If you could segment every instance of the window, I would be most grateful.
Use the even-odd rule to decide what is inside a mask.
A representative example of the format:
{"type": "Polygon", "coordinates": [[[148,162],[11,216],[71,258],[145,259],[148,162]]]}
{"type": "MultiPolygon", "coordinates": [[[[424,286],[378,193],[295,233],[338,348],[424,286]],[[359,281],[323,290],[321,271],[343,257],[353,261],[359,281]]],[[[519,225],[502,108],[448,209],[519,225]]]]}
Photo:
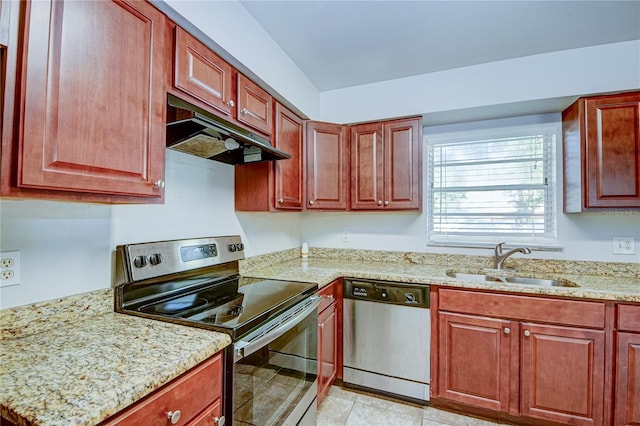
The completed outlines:
{"type": "Polygon", "coordinates": [[[554,158],[557,126],[528,126],[488,132],[468,132],[427,138],[429,150],[429,199],[428,203],[429,225],[429,244],[491,246],[503,241],[526,244],[530,246],[552,246],[556,240],[555,187],[555,163],[554,158]]]}

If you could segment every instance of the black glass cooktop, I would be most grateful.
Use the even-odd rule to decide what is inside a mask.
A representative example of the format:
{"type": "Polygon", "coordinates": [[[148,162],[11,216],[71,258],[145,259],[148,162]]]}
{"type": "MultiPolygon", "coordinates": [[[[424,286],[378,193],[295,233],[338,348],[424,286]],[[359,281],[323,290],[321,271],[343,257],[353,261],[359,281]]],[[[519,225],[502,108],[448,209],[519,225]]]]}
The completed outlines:
{"type": "MultiPolygon", "coordinates": [[[[263,279],[251,279],[236,277],[222,282],[206,283],[199,282],[197,286],[190,286],[187,291],[171,291],[152,298],[146,297],[139,301],[132,300],[123,310],[138,313],[151,318],[208,328],[228,333],[235,340],[265,321],[277,315],[317,291],[317,284],[263,279]]],[[[181,285],[174,283],[172,289],[181,285]]]]}

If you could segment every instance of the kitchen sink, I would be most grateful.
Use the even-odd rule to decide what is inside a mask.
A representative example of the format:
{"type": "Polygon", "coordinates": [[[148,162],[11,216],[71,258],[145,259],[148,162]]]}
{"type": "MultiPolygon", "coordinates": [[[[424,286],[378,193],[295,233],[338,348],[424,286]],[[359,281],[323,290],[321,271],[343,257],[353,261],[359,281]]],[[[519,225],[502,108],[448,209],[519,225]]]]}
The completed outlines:
{"type": "Polygon", "coordinates": [[[469,281],[494,282],[501,282],[507,284],[515,284],[530,285],[546,287],[580,287],[575,283],[565,279],[548,279],[532,277],[511,276],[493,275],[489,273],[478,273],[460,272],[453,270],[447,270],[446,275],[452,278],[469,281]]]}

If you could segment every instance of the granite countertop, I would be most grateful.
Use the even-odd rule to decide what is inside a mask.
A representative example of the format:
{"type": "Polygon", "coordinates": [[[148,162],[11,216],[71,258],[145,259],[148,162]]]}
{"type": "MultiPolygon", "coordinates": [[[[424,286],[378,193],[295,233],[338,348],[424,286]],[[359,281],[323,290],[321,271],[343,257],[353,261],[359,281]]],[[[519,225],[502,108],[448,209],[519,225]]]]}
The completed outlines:
{"type": "Polygon", "coordinates": [[[609,300],[640,303],[640,279],[635,271],[638,267],[634,265],[630,266],[631,273],[621,277],[582,274],[575,271],[571,273],[554,273],[552,268],[537,273],[523,272],[514,274],[521,276],[534,276],[538,278],[567,280],[574,283],[579,287],[544,287],[532,285],[471,281],[451,278],[446,275],[447,270],[470,272],[482,272],[482,267],[475,265],[466,267],[453,264],[447,266],[431,264],[404,262],[389,262],[374,260],[323,258],[310,257],[306,262],[299,259],[287,260],[243,272],[243,275],[248,277],[315,282],[321,287],[340,277],[374,279],[455,287],[531,294],[602,300],[609,300]]]}
{"type": "Polygon", "coordinates": [[[2,334],[0,353],[0,415],[19,425],[94,425],[125,408],[229,345],[232,339],[226,334],[131,316],[113,312],[113,293],[110,289],[48,302],[0,311],[0,330],[2,334]]]}

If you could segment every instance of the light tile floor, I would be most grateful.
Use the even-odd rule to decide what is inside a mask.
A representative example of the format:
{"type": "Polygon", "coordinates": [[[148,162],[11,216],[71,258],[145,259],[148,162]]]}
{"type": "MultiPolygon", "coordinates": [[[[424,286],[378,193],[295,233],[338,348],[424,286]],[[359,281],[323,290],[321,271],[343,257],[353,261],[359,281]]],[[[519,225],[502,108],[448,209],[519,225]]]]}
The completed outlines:
{"type": "Polygon", "coordinates": [[[497,424],[490,421],[465,416],[433,408],[398,401],[376,396],[370,394],[352,391],[336,386],[332,386],[328,394],[319,406],[317,424],[319,426],[406,426],[493,426],[497,424]]]}

